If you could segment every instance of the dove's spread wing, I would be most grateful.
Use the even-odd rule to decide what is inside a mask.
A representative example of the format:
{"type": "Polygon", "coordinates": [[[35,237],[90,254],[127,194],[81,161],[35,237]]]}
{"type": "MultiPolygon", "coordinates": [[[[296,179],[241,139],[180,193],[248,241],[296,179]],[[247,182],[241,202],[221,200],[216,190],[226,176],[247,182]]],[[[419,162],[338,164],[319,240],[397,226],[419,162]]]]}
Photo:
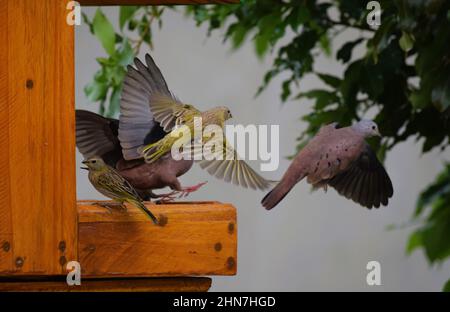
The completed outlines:
{"type": "Polygon", "coordinates": [[[85,159],[95,156],[99,156],[103,158],[105,162],[113,166],[122,156],[120,143],[117,137],[119,120],[106,118],[92,112],[83,110],[76,110],[76,144],[79,150],[85,159]]]}
{"type": "Polygon", "coordinates": [[[366,144],[358,159],[349,165],[348,169],[338,174],[329,180],[328,184],[337,190],[338,193],[368,208],[374,207],[378,208],[380,204],[387,205],[389,198],[393,196],[393,188],[392,183],[386,171],[382,165],[378,160],[375,154],[367,144],[366,144]]]}
{"type": "Polygon", "coordinates": [[[120,106],[120,111],[119,138],[123,151],[124,158],[128,160],[142,158],[137,149],[144,144],[147,136],[156,127],[160,127],[156,123],[149,106],[152,97],[156,94],[169,98],[174,99],[159,69],[148,53],[145,58],[146,66],[136,57],[135,62],[136,68],[128,65],[128,71],[124,80],[120,106]]]}
{"type": "Polygon", "coordinates": [[[172,97],[168,97],[167,95],[159,94],[155,94],[151,96],[150,104],[150,108],[154,116],[155,120],[159,122],[166,132],[170,132],[176,126],[183,124],[187,121],[192,120],[194,116],[200,116],[201,112],[197,110],[194,106],[182,103],[172,97]]]}
{"type": "Polygon", "coordinates": [[[222,154],[224,155],[222,160],[218,159],[206,160],[207,158],[200,161],[199,162],[200,167],[207,170],[212,175],[227,182],[229,182],[247,188],[258,189],[263,190],[267,189],[271,186],[272,182],[265,179],[252,169],[244,160],[240,159],[236,151],[224,140],[225,149],[222,154]]]}

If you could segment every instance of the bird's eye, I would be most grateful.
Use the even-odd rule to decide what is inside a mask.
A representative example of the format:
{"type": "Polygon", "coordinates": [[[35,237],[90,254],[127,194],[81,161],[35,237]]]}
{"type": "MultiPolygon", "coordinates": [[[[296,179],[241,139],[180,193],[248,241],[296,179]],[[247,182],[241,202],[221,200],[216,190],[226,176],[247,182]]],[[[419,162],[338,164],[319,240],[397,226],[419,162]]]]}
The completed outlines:
{"type": "Polygon", "coordinates": [[[374,126],[372,126],[372,130],[375,130],[377,128],[374,126]]]}
{"type": "Polygon", "coordinates": [[[96,160],[93,160],[92,163],[96,163],[96,160]]]}

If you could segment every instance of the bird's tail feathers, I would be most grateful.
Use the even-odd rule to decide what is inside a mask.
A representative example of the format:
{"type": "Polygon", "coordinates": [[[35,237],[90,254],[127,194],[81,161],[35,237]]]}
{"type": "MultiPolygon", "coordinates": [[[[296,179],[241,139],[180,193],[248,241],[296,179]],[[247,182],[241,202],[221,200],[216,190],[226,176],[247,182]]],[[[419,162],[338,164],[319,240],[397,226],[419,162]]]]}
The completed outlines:
{"type": "Polygon", "coordinates": [[[263,206],[265,209],[270,210],[276,206],[289,192],[295,184],[289,185],[285,182],[283,180],[275,186],[272,190],[265,195],[261,202],[263,206]]]}
{"type": "Polygon", "coordinates": [[[158,220],[150,210],[140,201],[132,201],[132,203],[136,205],[139,208],[152,220],[154,224],[158,225],[159,224],[158,220]]]}

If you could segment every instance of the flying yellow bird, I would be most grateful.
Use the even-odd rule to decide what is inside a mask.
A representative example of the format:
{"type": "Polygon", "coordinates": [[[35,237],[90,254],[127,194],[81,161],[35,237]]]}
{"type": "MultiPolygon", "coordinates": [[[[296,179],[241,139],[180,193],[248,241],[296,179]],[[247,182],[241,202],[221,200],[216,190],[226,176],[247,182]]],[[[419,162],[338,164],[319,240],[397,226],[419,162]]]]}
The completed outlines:
{"type": "MultiPolygon", "coordinates": [[[[152,163],[171,151],[175,141],[183,146],[188,143],[193,143],[194,158],[196,161],[196,143],[201,142],[202,151],[205,144],[212,138],[204,133],[205,128],[213,124],[223,129],[226,121],[232,117],[230,110],[226,107],[218,107],[202,112],[197,109],[192,105],[183,103],[173,96],[165,83],[160,83],[160,88],[152,88],[142,89],[142,94],[146,94],[149,99],[149,108],[156,122],[168,132],[163,138],[156,142],[141,147],[137,150],[148,163],[152,163]],[[194,129],[201,128],[201,138],[197,137],[194,129]],[[181,126],[189,135],[180,135],[181,126]],[[201,122],[201,126],[197,123],[199,119],[201,122]]],[[[223,137],[220,150],[210,151],[216,155],[221,152],[223,157],[217,157],[213,159],[203,157],[200,161],[200,166],[216,177],[243,187],[264,190],[271,186],[272,181],[266,180],[252,169],[244,160],[240,159],[236,152],[223,137]]],[[[136,59],[137,70],[133,78],[136,85],[149,81],[159,81],[162,74],[148,53],[145,58],[146,65],[136,59]]]]}

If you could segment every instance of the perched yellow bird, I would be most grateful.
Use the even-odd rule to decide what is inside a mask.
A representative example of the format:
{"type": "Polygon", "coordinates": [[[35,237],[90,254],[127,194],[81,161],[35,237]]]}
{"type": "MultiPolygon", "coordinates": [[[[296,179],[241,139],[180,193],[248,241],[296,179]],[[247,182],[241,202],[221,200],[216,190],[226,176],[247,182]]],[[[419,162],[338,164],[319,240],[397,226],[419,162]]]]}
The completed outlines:
{"type": "Polygon", "coordinates": [[[157,218],[146,208],[136,190],[113,168],[105,164],[101,158],[97,157],[93,157],[81,162],[88,167],[82,169],[86,169],[90,172],[88,176],[91,183],[95,188],[98,191],[105,196],[112,199],[122,205],[125,201],[139,208],[150,217],[155,224],[159,224],[157,218]]]}
{"type": "MultiPolygon", "coordinates": [[[[154,119],[168,133],[159,141],[140,147],[138,151],[148,164],[160,159],[163,155],[170,153],[175,142],[182,146],[193,142],[190,152],[196,161],[199,145],[203,153],[203,147],[211,138],[210,134],[205,134],[204,129],[209,126],[215,125],[223,129],[226,121],[232,117],[230,110],[226,107],[218,107],[202,112],[197,109],[192,105],[183,103],[172,95],[164,81],[160,82],[162,75],[151,56],[147,54],[145,58],[146,65],[136,60],[138,68],[129,83],[141,85],[149,81],[160,81],[159,88],[141,88],[141,92],[147,96],[150,110],[154,119]],[[194,129],[201,129],[200,138],[194,129]],[[191,135],[181,135],[181,129],[191,135]],[[198,121],[202,122],[200,127],[198,121]]],[[[233,147],[229,145],[223,135],[220,150],[209,151],[215,155],[222,153],[223,157],[209,158],[203,156],[199,162],[201,168],[205,169],[212,175],[216,177],[243,187],[264,190],[270,187],[272,182],[265,179],[252,169],[244,160],[240,159],[233,147]]],[[[137,98],[138,94],[133,94],[137,98]]]]}

